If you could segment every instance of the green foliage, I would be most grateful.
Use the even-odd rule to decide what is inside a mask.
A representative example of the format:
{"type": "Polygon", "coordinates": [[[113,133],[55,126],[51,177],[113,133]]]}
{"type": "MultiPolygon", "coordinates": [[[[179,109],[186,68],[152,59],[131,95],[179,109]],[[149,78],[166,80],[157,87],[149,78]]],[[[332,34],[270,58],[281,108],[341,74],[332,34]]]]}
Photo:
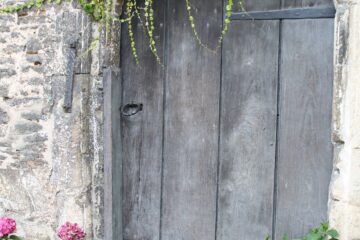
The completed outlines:
{"type": "Polygon", "coordinates": [[[339,236],[338,232],[334,229],[329,229],[329,224],[327,223],[322,223],[320,226],[320,227],[312,229],[310,233],[303,238],[301,239],[304,240],[339,240],[339,236]]]}
{"type": "Polygon", "coordinates": [[[155,41],[154,36],[155,27],[154,26],[154,15],[153,4],[153,0],[145,0],[145,6],[144,10],[145,14],[145,24],[146,30],[148,34],[149,40],[150,45],[149,46],[151,51],[155,57],[157,61],[161,64],[161,61],[159,55],[158,55],[155,41]]]}
{"type": "Polygon", "coordinates": [[[132,27],[132,21],[133,13],[136,9],[136,2],[131,0],[128,0],[126,4],[126,9],[125,11],[127,19],[126,21],[128,24],[128,32],[130,41],[130,45],[132,52],[133,55],[137,64],[139,63],[136,46],[134,35],[132,27]]]}
{"type": "Polygon", "coordinates": [[[79,0],[79,2],[85,12],[89,15],[96,21],[100,22],[104,22],[106,18],[107,14],[108,15],[105,1],[103,0],[89,0],[91,1],[83,0],[79,0]]]}
{"type": "MultiPolygon", "coordinates": [[[[334,229],[330,229],[328,223],[323,223],[317,228],[315,228],[310,231],[307,235],[299,239],[293,239],[296,240],[339,240],[339,233],[334,229]]],[[[281,239],[284,240],[290,240],[288,236],[287,235],[283,235],[285,236],[281,239]]],[[[268,236],[264,239],[267,240],[271,240],[270,236],[268,236]]]]}
{"type": "Polygon", "coordinates": [[[12,13],[20,11],[26,9],[34,8],[40,9],[43,4],[44,0],[30,0],[28,1],[23,3],[7,6],[0,8],[0,13],[12,13]]]}
{"type": "MultiPolygon", "coordinates": [[[[154,36],[155,29],[154,22],[154,8],[153,4],[154,0],[145,0],[143,6],[135,0],[124,0],[124,8],[125,6],[124,15],[126,17],[121,19],[112,15],[112,10],[113,0],[77,0],[84,11],[95,21],[100,23],[100,31],[105,28],[107,33],[110,30],[112,21],[119,21],[127,24],[130,43],[130,47],[136,63],[139,63],[133,28],[133,19],[137,17],[148,39],[149,48],[156,59],[158,63],[162,64],[158,53],[154,36]]],[[[198,44],[209,51],[216,52],[221,46],[224,37],[228,30],[230,23],[230,19],[234,6],[234,0],[227,0],[225,8],[225,13],[223,27],[215,48],[211,49],[207,44],[203,43],[196,29],[195,17],[193,15],[193,11],[190,0],[183,0],[185,3],[189,22],[195,38],[198,44]]],[[[0,8],[0,13],[12,13],[27,9],[30,9],[34,8],[39,10],[45,4],[49,4],[55,1],[55,3],[59,4],[63,2],[63,0],[28,0],[23,3],[17,3],[0,8]]],[[[243,10],[243,0],[239,0],[239,5],[243,10]]]]}
{"type": "Polygon", "coordinates": [[[283,240],[290,240],[288,236],[286,235],[284,235],[282,239],[283,240]]]}
{"type": "Polygon", "coordinates": [[[15,235],[8,235],[10,236],[5,236],[1,238],[0,239],[1,240],[23,240],[21,238],[15,235]]]}

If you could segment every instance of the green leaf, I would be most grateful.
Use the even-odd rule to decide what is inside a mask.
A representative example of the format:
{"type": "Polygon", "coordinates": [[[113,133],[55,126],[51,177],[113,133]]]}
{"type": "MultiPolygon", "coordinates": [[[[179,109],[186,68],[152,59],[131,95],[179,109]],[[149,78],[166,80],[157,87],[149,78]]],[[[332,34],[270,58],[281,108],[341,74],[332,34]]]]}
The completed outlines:
{"type": "Polygon", "coordinates": [[[328,234],[331,238],[335,238],[335,239],[339,238],[339,234],[335,229],[331,229],[327,231],[327,236],[328,234]]]}
{"type": "Polygon", "coordinates": [[[91,4],[85,4],[84,7],[85,12],[89,14],[92,14],[94,11],[94,6],[91,4]]]}
{"type": "Polygon", "coordinates": [[[23,240],[21,238],[15,235],[11,235],[9,238],[9,239],[16,240],[23,240]]]}
{"type": "Polygon", "coordinates": [[[286,235],[284,235],[282,239],[283,240],[290,240],[288,236],[286,235]]]}
{"type": "Polygon", "coordinates": [[[320,233],[313,232],[311,233],[308,235],[307,235],[305,239],[308,240],[321,240],[322,236],[322,234],[320,233]]]}
{"type": "Polygon", "coordinates": [[[329,224],[327,223],[322,223],[319,229],[320,231],[324,233],[327,232],[329,228],[329,224]]]}

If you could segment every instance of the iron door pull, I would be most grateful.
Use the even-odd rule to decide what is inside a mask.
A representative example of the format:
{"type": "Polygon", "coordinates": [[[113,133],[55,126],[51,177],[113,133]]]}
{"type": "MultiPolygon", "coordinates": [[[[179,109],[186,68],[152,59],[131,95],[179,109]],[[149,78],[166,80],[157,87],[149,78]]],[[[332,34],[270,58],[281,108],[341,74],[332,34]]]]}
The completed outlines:
{"type": "Polygon", "coordinates": [[[141,103],[137,104],[139,103],[130,103],[128,104],[127,104],[121,108],[121,112],[123,116],[132,116],[143,110],[143,104],[141,103]]]}

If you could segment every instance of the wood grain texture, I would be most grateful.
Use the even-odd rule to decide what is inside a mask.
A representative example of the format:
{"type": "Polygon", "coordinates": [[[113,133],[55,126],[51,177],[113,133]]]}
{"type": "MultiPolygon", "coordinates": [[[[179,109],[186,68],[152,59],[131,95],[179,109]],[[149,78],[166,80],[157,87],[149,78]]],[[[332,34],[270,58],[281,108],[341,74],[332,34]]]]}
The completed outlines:
{"type": "Polygon", "coordinates": [[[330,7],[334,6],[334,1],[332,0],[282,0],[283,2],[283,8],[300,7],[313,7],[326,6],[330,7]]]}
{"type": "Polygon", "coordinates": [[[117,236],[122,236],[122,210],[121,206],[122,194],[122,155],[121,132],[119,107],[121,106],[121,94],[118,93],[122,91],[120,70],[117,68],[108,68],[104,70],[104,136],[104,193],[104,240],[110,240],[117,239],[117,236]]]}
{"type": "Polygon", "coordinates": [[[300,20],[294,21],[288,20],[283,22],[281,69],[280,84],[281,88],[280,97],[279,141],[278,150],[278,174],[276,226],[277,240],[286,232],[291,232],[291,238],[298,238],[310,229],[327,219],[328,188],[330,181],[332,166],[331,121],[332,85],[333,77],[333,19],[316,19],[314,20],[300,20]]]}
{"type": "Polygon", "coordinates": [[[279,31],[279,21],[234,21],[224,43],[223,56],[223,71],[221,125],[220,158],[219,200],[218,219],[218,240],[238,240],[240,235],[242,239],[262,239],[268,234],[272,232],[274,178],[276,134],[278,59],[279,31]]]}
{"type": "MultiPolygon", "coordinates": [[[[105,95],[105,114],[112,112],[110,116],[105,117],[106,138],[110,144],[105,150],[107,182],[113,181],[111,188],[105,190],[105,202],[112,207],[106,209],[106,214],[112,218],[104,223],[107,230],[114,223],[108,236],[121,236],[121,219],[115,218],[123,211],[123,240],[214,240],[263,239],[267,234],[271,234],[274,223],[278,239],[285,233],[293,233],[292,237],[298,237],[326,218],[328,193],[332,164],[332,149],[330,137],[332,81],[333,19],[297,20],[284,20],[282,24],[277,20],[257,21],[236,21],[232,23],[223,45],[223,56],[209,52],[198,45],[187,20],[185,6],[182,1],[168,0],[168,4],[157,0],[156,23],[157,27],[156,40],[159,45],[159,54],[167,58],[164,69],[158,64],[148,48],[148,41],[139,23],[133,26],[141,67],[136,66],[131,54],[126,29],[123,29],[122,54],[122,70],[123,86],[116,81],[118,72],[105,76],[105,87],[110,94],[105,95]],[[111,102],[120,103],[124,105],[130,103],[143,104],[143,110],[132,116],[123,116],[121,120],[122,135],[120,140],[115,133],[121,128],[115,124],[120,121],[114,108],[106,107],[111,102]],[[168,16],[167,33],[163,30],[165,10],[168,16]],[[281,51],[280,81],[278,77],[279,46],[281,51]],[[280,110],[278,136],[276,132],[278,106],[280,110]],[[278,162],[276,163],[276,141],[278,137],[278,162]],[[119,172],[123,163],[123,174],[119,172]],[[275,217],[273,210],[276,205],[275,217]]],[[[192,2],[198,32],[202,40],[212,48],[216,46],[222,20],[222,2],[217,0],[200,0],[192,2]]],[[[280,0],[248,0],[247,10],[255,11],[280,9],[280,0]]],[[[284,1],[284,7],[327,6],[328,1],[319,0],[315,5],[308,1],[284,1]]]]}
{"type": "MultiPolygon", "coordinates": [[[[160,235],[160,222],[161,182],[162,148],[163,108],[163,94],[164,70],[156,60],[149,48],[148,38],[145,34],[142,26],[140,22],[134,23],[134,34],[140,62],[140,66],[137,66],[129,48],[130,44],[128,38],[127,29],[123,29],[122,54],[122,58],[123,84],[124,88],[123,95],[123,105],[131,103],[143,104],[143,110],[132,116],[122,116],[123,131],[122,132],[124,172],[123,218],[124,228],[124,240],[158,240],[160,235]]],[[[155,19],[156,29],[155,36],[160,57],[163,59],[164,25],[164,11],[165,5],[160,2],[156,2],[156,14],[155,19]]]]}
{"type": "Polygon", "coordinates": [[[309,7],[307,8],[292,8],[277,10],[253,11],[233,13],[230,20],[272,20],[293,19],[300,19],[323,18],[334,18],[337,10],[333,7],[309,7]]]}
{"type": "MultiPolygon", "coordinates": [[[[243,0],[243,4],[246,11],[254,11],[271,10],[275,10],[280,8],[281,4],[281,0],[243,0]]],[[[234,1],[235,5],[235,11],[242,11],[242,10],[239,3],[242,1],[234,1]]]]}
{"type": "MultiPolygon", "coordinates": [[[[214,54],[200,47],[195,40],[188,22],[184,18],[186,11],[183,1],[169,0],[169,22],[167,78],[166,87],[165,132],[164,158],[162,240],[183,240],[202,239],[211,240],[215,239],[216,196],[218,141],[219,100],[220,88],[220,54],[214,54]]],[[[222,20],[222,2],[217,0],[200,0],[191,2],[196,13],[197,28],[203,41],[213,47],[216,45],[222,20]]]]}

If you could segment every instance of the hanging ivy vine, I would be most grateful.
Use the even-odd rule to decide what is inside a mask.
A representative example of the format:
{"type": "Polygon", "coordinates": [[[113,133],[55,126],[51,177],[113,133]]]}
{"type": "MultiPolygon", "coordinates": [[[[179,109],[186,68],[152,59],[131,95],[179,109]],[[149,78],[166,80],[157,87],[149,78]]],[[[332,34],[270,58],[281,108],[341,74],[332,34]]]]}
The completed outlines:
{"type": "MultiPolygon", "coordinates": [[[[111,22],[116,21],[127,24],[128,33],[130,41],[130,47],[134,58],[137,64],[139,64],[139,60],[134,36],[133,23],[135,18],[138,19],[148,39],[149,48],[156,59],[158,63],[162,65],[162,61],[158,53],[154,36],[155,28],[154,21],[154,0],[144,0],[143,4],[139,4],[136,0],[124,0],[123,4],[125,8],[124,11],[124,16],[121,18],[117,18],[112,15],[111,11],[113,3],[112,0],[107,1],[103,0],[77,0],[83,10],[95,21],[99,23],[100,31],[105,28],[107,31],[111,30],[111,22]]],[[[203,42],[197,30],[197,26],[195,22],[195,18],[193,12],[193,8],[190,0],[183,0],[186,6],[187,18],[191,27],[196,42],[202,47],[212,52],[217,52],[220,47],[225,35],[227,32],[229,27],[231,15],[234,9],[234,0],[226,0],[224,21],[222,29],[215,48],[211,49],[207,44],[203,42]]],[[[44,4],[49,4],[53,3],[60,4],[65,0],[27,0],[26,2],[9,5],[0,8],[0,13],[13,13],[28,9],[35,9],[40,10],[44,4]]],[[[243,8],[243,0],[239,0],[239,5],[242,10],[243,8]]],[[[94,46],[94,43],[90,45],[94,46]]]]}

